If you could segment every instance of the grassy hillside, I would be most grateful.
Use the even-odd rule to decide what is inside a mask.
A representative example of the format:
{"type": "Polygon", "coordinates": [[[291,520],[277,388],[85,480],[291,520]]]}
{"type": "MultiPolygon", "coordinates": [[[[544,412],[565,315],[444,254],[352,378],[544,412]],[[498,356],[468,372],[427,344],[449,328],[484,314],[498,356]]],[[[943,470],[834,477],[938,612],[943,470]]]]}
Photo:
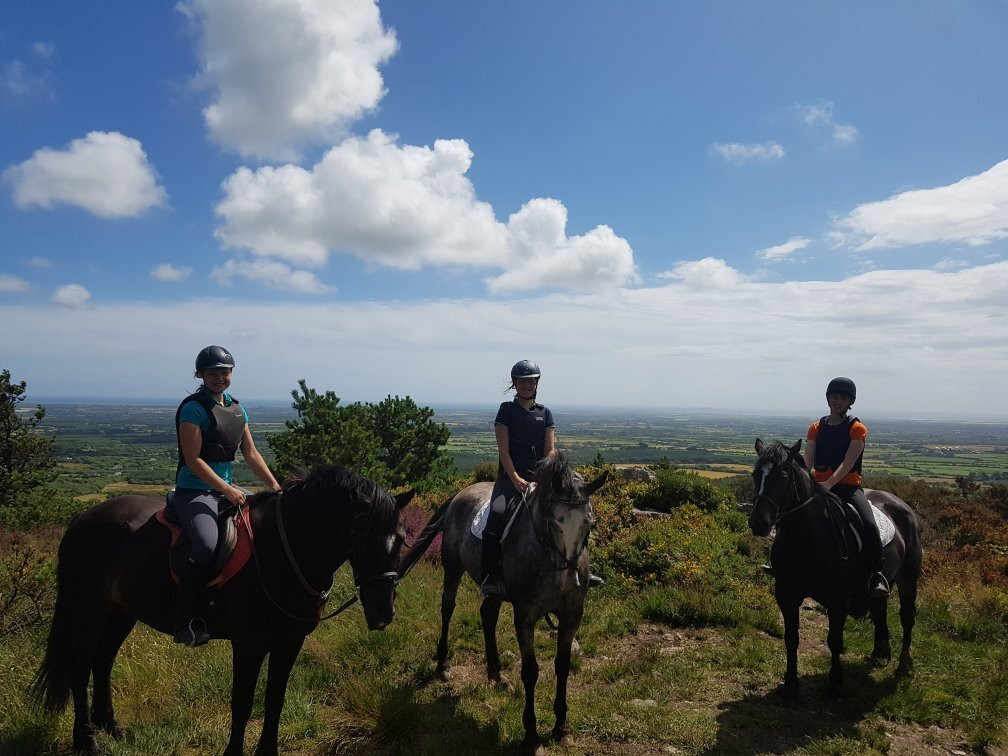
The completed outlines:
{"type": "MultiPolygon", "coordinates": [[[[872,668],[866,661],[873,640],[869,621],[848,621],[845,690],[840,698],[826,696],[825,617],[813,604],[802,611],[801,694],[797,704],[787,705],[776,694],[785,669],[780,617],[772,596],[772,579],[759,570],[767,544],[751,535],[735,503],[748,495],[746,477],[716,483],[673,469],[655,483],[614,481],[592,499],[598,522],[592,542],[592,564],[608,583],[590,593],[570,685],[571,746],[549,745],[550,754],[950,753],[1006,753],[1008,728],[1008,487],[936,485],[895,479],[868,482],[896,492],[914,505],[922,519],[925,559],[914,648],[916,676],[896,684],[892,668],[872,668]],[[662,520],[636,518],[634,506],[654,504],[672,513],[662,520]]],[[[453,669],[448,684],[433,679],[433,656],[439,630],[440,574],[435,553],[430,555],[400,584],[397,620],[383,633],[367,633],[358,608],[323,624],[308,640],[292,676],[281,728],[281,750],[297,754],[488,754],[516,751],[522,735],[517,646],[506,607],[498,631],[509,686],[494,688],[484,677],[477,588],[468,582],[461,592],[452,631],[453,669]]],[[[102,741],[110,754],[193,754],[221,752],[227,739],[230,647],[219,641],[197,650],[175,648],[169,638],[140,627],[125,644],[114,673],[116,704],[126,734],[122,742],[102,741]]],[[[25,706],[22,696],[42,655],[46,614],[51,603],[52,557],[59,530],[1,536],[0,597],[6,631],[0,638],[0,753],[65,753],[69,743],[71,714],[49,720],[25,706]]],[[[542,623],[537,634],[541,672],[537,701],[541,734],[551,726],[553,636],[542,623]]],[[[414,533],[441,496],[430,495],[406,514],[414,533]]],[[[349,574],[339,574],[333,602],[353,591],[349,574]]],[[[900,638],[894,599],[889,615],[895,646],[900,638]]],[[[259,721],[249,727],[248,751],[254,747],[259,721]]],[[[263,712],[260,689],[255,717],[263,712]]]]}

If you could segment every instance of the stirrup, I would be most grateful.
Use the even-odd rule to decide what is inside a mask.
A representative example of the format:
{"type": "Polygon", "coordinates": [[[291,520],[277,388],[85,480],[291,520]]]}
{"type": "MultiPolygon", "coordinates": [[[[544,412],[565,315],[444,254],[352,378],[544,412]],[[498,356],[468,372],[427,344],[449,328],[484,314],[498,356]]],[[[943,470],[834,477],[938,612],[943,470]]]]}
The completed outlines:
{"type": "Polygon", "coordinates": [[[503,591],[492,575],[487,575],[482,581],[480,585],[481,594],[485,597],[499,597],[503,595],[503,591]]]}
{"type": "Polygon", "coordinates": [[[890,592],[889,585],[884,575],[880,572],[876,572],[869,577],[869,596],[873,598],[880,598],[887,597],[890,592]]]}
{"type": "Polygon", "coordinates": [[[175,631],[173,638],[174,642],[189,647],[197,647],[205,644],[211,639],[211,635],[207,632],[203,623],[199,618],[192,618],[187,622],[185,626],[175,631]]]}

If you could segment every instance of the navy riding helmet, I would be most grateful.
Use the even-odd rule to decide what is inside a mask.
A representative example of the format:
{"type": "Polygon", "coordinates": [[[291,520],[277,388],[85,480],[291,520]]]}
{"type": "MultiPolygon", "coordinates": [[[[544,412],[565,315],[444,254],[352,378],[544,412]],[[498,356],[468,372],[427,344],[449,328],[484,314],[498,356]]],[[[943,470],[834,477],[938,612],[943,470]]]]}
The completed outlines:
{"type": "Polygon", "coordinates": [[[826,391],[827,396],[832,393],[844,393],[850,396],[852,403],[856,398],[856,387],[854,382],[850,378],[844,377],[836,377],[829,382],[826,391]]]}
{"type": "Polygon", "coordinates": [[[511,377],[512,381],[521,378],[539,378],[541,374],[539,366],[535,363],[526,359],[515,363],[511,370],[511,377]]]}
{"type": "Polygon", "coordinates": [[[234,369],[235,363],[233,356],[226,348],[215,345],[211,345],[206,347],[199,352],[195,361],[195,368],[197,372],[208,369],[229,367],[234,369]]]}

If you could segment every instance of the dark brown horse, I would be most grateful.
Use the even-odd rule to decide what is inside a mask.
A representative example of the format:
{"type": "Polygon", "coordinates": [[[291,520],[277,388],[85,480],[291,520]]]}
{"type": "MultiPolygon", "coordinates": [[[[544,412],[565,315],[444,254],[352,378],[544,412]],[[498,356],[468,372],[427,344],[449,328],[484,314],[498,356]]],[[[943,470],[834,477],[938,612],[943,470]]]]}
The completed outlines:
{"type": "MultiPolygon", "coordinates": [[[[589,497],[607,480],[607,473],[586,484],[561,455],[552,455],[541,462],[534,477],[535,487],[503,538],[497,574],[506,593],[505,597],[484,597],[480,611],[485,643],[487,673],[490,681],[501,682],[501,668],[495,635],[502,600],[511,601],[521,657],[521,675],[525,696],[523,722],[525,730],[524,747],[531,750],[539,743],[534,705],[534,694],[539,672],[534,646],[534,631],[536,623],[549,612],[557,618],[556,691],[553,707],[556,719],[551,736],[558,741],[568,736],[566,691],[572,643],[582,620],[589,576],[587,542],[591,524],[589,497]]],[[[410,566],[433,541],[438,532],[443,532],[441,553],[444,575],[441,609],[442,627],[437,652],[437,675],[447,680],[448,632],[461,579],[466,572],[477,582],[480,574],[481,544],[470,528],[480,508],[489,501],[493,484],[485,481],[463,489],[437,511],[402,561],[410,566]]]]}
{"type": "MultiPolygon", "coordinates": [[[[753,473],[756,494],[748,524],[756,535],[767,536],[775,526],[776,534],[771,550],[771,566],[775,581],[775,596],[783,617],[787,665],[783,693],[790,698],[798,692],[797,655],[799,640],[799,606],[809,596],[826,608],[829,622],[827,644],[831,652],[830,685],[835,690],[842,684],[843,674],[840,658],[843,651],[843,632],[847,615],[860,617],[869,611],[875,630],[872,660],[885,664],[892,658],[887,620],[887,598],[868,598],[866,561],[853,540],[835,527],[827,495],[813,480],[800,453],[801,440],[790,448],[779,442],[766,446],[757,438],[755,446],[758,457],[753,473]]],[[[884,571],[889,583],[898,589],[903,636],[897,678],[912,675],[911,642],[916,613],[916,598],[922,558],[917,516],[904,501],[885,491],[864,489],[871,503],[891,518],[896,530],[892,541],[884,547],[884,571]]]]}
{"type": "MultiPolygon", "coordinates": [[[[269,656],[263,726],[256,754],[276,754],[279,721],[290,673],[306,636],[316,628],[337,567],[350,560],[369,629],[381,630],[393,620],[397,561],[403,535],[398,511],[412,496],[412,492],[395,497],[371,481],[337,467],[324,467],[284,485],[283,494],[262,493],[250,498],[247,511],[254,536],[253,559],[230,580],[207,594],[206,620],[212,637],[231,640],[233,663],[230,736],[225,755],[236,756],[243,752],[244,733],[252,708],[255,685],[264,659],[269,656]]],[[[169,571],[169,532],[153,518],[165,501],[138,495],[113,498],[77,516],[70,524],[59,546],[58,593],[46,653],[35,682],[34,695],[50,712],[62,711],[72,693],[74,711],[73,748],[89,754],[100,753],[95,737],[96,727],[118,737],[121,733],[111,702],[110,674],[117,653],[138,620],[164,633],[171,633],[176,590],[169,571]],[[88,681],[94,681],[90,712],[88,706],[88,681]]]]}

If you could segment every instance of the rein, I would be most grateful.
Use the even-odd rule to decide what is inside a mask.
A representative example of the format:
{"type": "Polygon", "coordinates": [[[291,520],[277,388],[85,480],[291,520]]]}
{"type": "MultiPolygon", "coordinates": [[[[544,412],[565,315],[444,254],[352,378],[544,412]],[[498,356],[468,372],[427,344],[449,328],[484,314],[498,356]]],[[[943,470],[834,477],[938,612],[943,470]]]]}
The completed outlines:
{"type": "MultiPolygon", "coordinates": [[[[807,507],[815,500],[826,495],[825,490],[821,490],[787,510],[780,508],[773,499],[761,493],[756,493],[755,502],[762,498],[768,501],[775,507],[777,514],[773,526],[776,528],[784,518],[807,507]]],[[[836,528],[831,528],[841,560],[846,561],[849,556],[848,550],[836,528]]],[[[798,490],[797,477],[793,474],[789,476],[794,497],[798,501],[801,497],[798,490]]],[[[827,507],[831,502],[827,495],[826,499],[827,507]]]]}
{"type": "MultiPolygon", "coordinates": [[[[282,514],[282,492],[276,492],[276,513],[279,535],[288,563],[302,587],[310,596],[318,601],[321,608],[327,601],[332,589],[331,581],[329,588],[320,592],[309,583],[300,568],[287,537],[282,514]]],[[[252,551],[261,587],[266,597],[273,606],[284,615],[294,620],[306,622],[320,622],[333,618],[347,609],[359,600],[359,591],[332,612],[324,616],[314,617],[305,617],[292,613],[279,604],[267,588],[254,540],[251,541],[252,551]]],[[[394,572],[379,573],[362,580],[358,579],[354,569],[355,584],[359,590],[364,584],[387,579],[397,580],[399,576],[394,572]]],[[[244,509],[239,508],[239,520],[247,517],[244,509]]],[[[252,533],[247,519],[244,523],[248,532],[252,533]]],[[[358,513],[354,519],[355,523],[365,513],[358,513]]],[[[355,530],[352,526],[351,533],[355,530]]]]}

